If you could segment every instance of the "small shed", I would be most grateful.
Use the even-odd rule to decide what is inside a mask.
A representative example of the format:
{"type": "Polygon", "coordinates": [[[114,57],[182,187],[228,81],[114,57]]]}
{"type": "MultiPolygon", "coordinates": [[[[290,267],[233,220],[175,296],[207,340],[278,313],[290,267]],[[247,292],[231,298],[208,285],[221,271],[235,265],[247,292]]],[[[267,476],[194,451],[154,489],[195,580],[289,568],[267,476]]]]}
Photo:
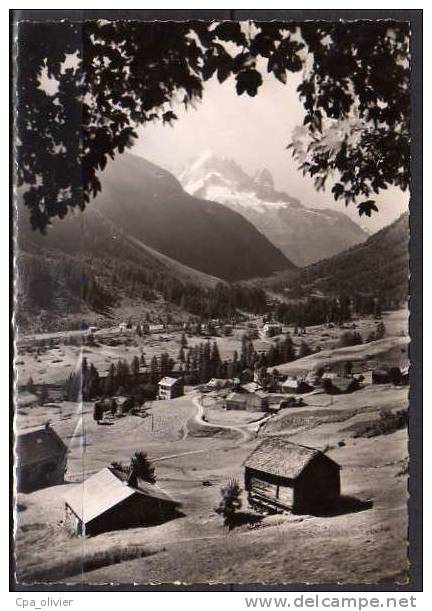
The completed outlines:
{"type": "Polygon", "coordinates": [[[329,394],[345,394],[353,392],[359,388],[360,384],[358,379],[353,377],[341,376],[335,376],[331,378],[325,378],[323,381],[323,387],[325,391],[329,394]]]}
{"type": "Polygon", "coordinates": [[[169,400],[174,399],[178,397],[183,396],[184,392],[184,386],[182,378],[177,378],[166,376],[159,381],[158,386],[158,399],[169,400]]]}
{"type": "Polygon", "coordinates": [[[35,430],[27,433],[19,434],[16,441],[17,467],[16,475],[18,491],[27,492],[45,487],[64,483],[64,475],[66,471],[68,448],[51,426],[47,423],[44,428],[35,430]]]}
{"type": "Polygon", "coordinates": [[[249,503],[254,507],[273,512],[278,512],[289,509],[295,513],[306,513],[325,508],[330,503],[340,496],[340,466],[322,452],[317,449],[292,443],[282,436],[274,436],[266,438],[245,461],[245,489],[248,494],[249,503]]]}
{"type": "Polygon", "coordinates": [[[311,391],[312,387],[302,379],[299,379],[295,377],[288,377],[283,383],[282,381],[281,388],[282,392],[287,393],[305,393],[311,391]]]}
{"type": "Polygon", "coordinates": [[[218,390],[226,388],[233,384],[230,380],[217,378],[212,378],[206,385],[207,389],[212,390],[218,390]]]}
{"type": "Polygon", "coordinates": [[[230,410],[265,411],[269,408],[269,403],[268,396],[265,392],[257,391],[258,392],[246,393],[231,392],[225,399],[225,409],[230,410]]]}
{"type": "Polygon", "coordinates": [[[401,375],[400,384],[403,385],[409,385],[409,367],[406,367],[401,370],[401,375]]]}
{"type": "Polygon", "coordinates": [[[135,480],[133,485],[129,484],[128,477],[113,468],[105,468],[90,477],[81,484],[77,484],[64,498],[65,502],[65,525],[69,533],[82,536],[98,534],[102,532],[157,524],[168,520],[178,515],[177,509],[181,505],[157,486],[141,480],[135,480]]]}
{"type": "Polygon", "coordinates": [[[112,397],[116,403],[116,415],[121,416],[129,412],[134,406],[134,401],[133,397],[125,396],[118,396],[112,397]]]}
{"type": "Polygon", "coordinates": [[[402,373],[399,367],[380,367],[382,368],[377,368],[372,371],[372,384],[381,384],[392,383],[397,385],[401,383],[402,373]]]}
{"type": "Polygon", "coordinates": [[[263,326],[262,330],[262,334],[263,336],[268,338],[273,337],[282,333],[282,326],[276,323],[267,323],[263,326]]]}
{"type": "Polygon", "coordinates": [[[254,374],[252,370],[248,368],[247,368],[240,372],[238,376],[240,383],[240,384],[244,384],[255,381],[254,380],[254,374]]]}
{"type": "Polygon", "coordinates": [[[254,393],[262,390],[262,386],[258,383],[254,381],[255,382],[250,382],[242,385],[239,391],[243,391],[247,393],[254,393]]]}
{"type": "Polygon", "coordinates": [[[314,371],[309,371],[311,372],[308,372],[305,378],[305,382],[310,386],[313,387],[317,387],[321,384],[321,379],[319,375],[314,371]]]}
{"type": "Polygon", "coordinates": [[[231,392],[225,399],[225,408],[228,410],[246,410],[247,399],[247,395],[235,392],[231,392]]]}

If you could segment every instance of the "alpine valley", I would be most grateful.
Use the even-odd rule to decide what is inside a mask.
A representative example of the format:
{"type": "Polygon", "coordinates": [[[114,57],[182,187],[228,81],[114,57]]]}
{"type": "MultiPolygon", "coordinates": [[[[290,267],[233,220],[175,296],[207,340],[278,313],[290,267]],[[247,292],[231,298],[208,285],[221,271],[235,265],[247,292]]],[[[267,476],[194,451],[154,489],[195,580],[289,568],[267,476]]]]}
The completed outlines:
{"type": "Polygon", "coordinates": [[[240,214],[251,223],[294,264],[302,267],[332,256],[366,240],[368,235],[362,228],[342,212],[332,209],[318,209],[305,206],[298,200],[275,188],[272,175],[268,169],[259,170],[254,177],[250,176],[233,160],[217,156],[212,151],[206,151],[201,155],[180,174],[179,178],[185,190],[192,195],[199,198],[220,203],[240,214]]]}

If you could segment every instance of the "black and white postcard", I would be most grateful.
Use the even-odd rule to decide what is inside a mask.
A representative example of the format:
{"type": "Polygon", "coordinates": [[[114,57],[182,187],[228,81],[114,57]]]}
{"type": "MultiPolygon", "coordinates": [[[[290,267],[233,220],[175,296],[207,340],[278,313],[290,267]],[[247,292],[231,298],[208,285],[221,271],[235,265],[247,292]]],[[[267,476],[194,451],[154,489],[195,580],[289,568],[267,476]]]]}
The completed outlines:
{"type": "Polygon", "coordinates": [[[224,586],[245,584],[405,588],[413,583],[421,535],[416,524],[421,454],[416,453],[421,407],[412,382],[419,373],[413,322],[415,316],[413,235],[421,217],[421,202],[413,173],[413,149],[421,118],[413,113],[415,78],[413,51],[421,27],[416,11],[379,17],[299,16],[235,15],[150,18],[130,10],[116,18],[97,11],[59,11],[50,18],[16,10],[13,26],[13,207],[14,275],[13,550],[14,578],[20,586],[65,584],[82,586],[166,584],[224,586]]]}

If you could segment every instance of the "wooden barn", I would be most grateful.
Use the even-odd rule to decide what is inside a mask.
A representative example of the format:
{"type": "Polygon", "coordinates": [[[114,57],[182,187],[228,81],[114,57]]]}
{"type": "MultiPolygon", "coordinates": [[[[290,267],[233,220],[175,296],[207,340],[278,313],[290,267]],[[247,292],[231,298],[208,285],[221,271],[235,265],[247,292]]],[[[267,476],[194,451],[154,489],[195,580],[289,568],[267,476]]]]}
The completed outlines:
{"type": "Polygon", "coordinates": [[[224,389],[229,387],[232,386],[232,381],[227,379],[212,378],[206,385],[207,390],[211,391],[224,389]]]}
{"type": "Polygon", "coordinates": [[[314,389],[310,385],[303,380],[295,377],[288,377],[281,385],[281,389],[283,393],[288,393],[286,394],[292,393],[299,394],[309,392],[314,389]]]}
{"type": "MultiPolygon", "coordinates": [[[[384,384],[391,383],[397,385],[401,384],[402,382],[403,375],[399,367],[380,367],[382,368],[377,368],[372,371],[372,384],[384,384]]],[[[406,372],[406,383],[408,383],[408,369],[406,372]]]]}
{"type": "Polygon", "coordinates": [[[256,392],[249,393],[243,392],[244,393],[233,392],[228,395],[225,400],[225,409],[230,410],[264,411],[268,410],[269,402],[267,394],[261,391],[256,392]]]}
{"type": "Polygon", "coordinates": [[[254,393],[258,391],[262,391],[264,389],[263,388],[260,384],[255,381],[251,382],[241,385],[239,392],[254,393]]]}
{"type": "Polygon", "coordinates": [[[161,379],[158,384],[158,399],[169,400],[179,397],[184,395],[184,387],[182,378],[167,377],[161,379]]]}
{"type": "Polygon", "coordinates": [[[16,442],[17,466],[16,475],[18,492],[28,492],[45,487],[64,483],[64,476],[67,465],[67,447],[51,426],[47,423],[44,428],[18,435],[16,442]]]}
{"type": "Polygon", "coordinates": [[[323,388],[327,394],[345,394],[353,392],[359,389],[360,385],[358,379],[353,377],[341,376],[335,375],[337,376],[323,378],[323,388]]]}
{"type": "Polygon", "coordinates": [[[266,338],[270,338],[280,334],[282,333],[282,327],[280,324],[276,323],[266,323],[262,328],[262,336],[266,338]]]}
{"type": "Polygon", "coordinates": [[[255,381],[254,380],[254,373],[251,369],[247,368],[240,372],[241,373],[237,376],[240,384],[244,384],[255,381]]]}
{"type": "Polygon", "coordinates": [[[133,408],[135,403],[133,397],[127,396],[120,396],[118,395],[112,398],[116,401],[116,415],[121,416],[130,412],[133,408]]]}
{"type": "Polygon", "coordinates": [[[285,437],[273,436],[264,440],[245,461],[245,487],[250,505],[258,509],[274,512],[289,510],[295,513],[307,513],[325,508],[333,501],[340,496],[340,466],[319,450],[289,442],[285,437]]]}
{"type": "Polygon", "coordinates": [[[122,473],[112,468],[104,468],[86,480],[81,484],[77,484],[65,497],[65,525],[69,533],[82,536],[99,534],[103,532],[128,528],[158,524],[173,518],[179,515],[177,510],[180,505],[161,489],[155,485],[135,478],[133,482],[122,473]]]}

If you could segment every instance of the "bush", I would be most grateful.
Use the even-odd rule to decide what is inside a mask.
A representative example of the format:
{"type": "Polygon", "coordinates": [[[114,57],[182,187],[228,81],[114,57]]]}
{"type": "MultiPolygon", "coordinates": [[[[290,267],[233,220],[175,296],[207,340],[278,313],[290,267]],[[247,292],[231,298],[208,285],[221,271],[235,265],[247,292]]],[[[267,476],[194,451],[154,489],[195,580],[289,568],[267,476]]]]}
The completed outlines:
{"type": "Polygon", "coordinates": [[[383,409],[385,410],[381,410],[379,418],[373,422],[362,424],[353,435],[353,437],[364,437],[368,438],[376,436],[390,434],[407,426],[408,420],[408,415],[407,410],[404,409],[393,412],[383,409]]]}
{"type": "Polygon", "coordinates": [[[359,332],[353,331],[347,331],[342,333],[339,340],[339,347],[346,347],[350,346],[359,345],[363,343],[362,337],[359,332]]]}

